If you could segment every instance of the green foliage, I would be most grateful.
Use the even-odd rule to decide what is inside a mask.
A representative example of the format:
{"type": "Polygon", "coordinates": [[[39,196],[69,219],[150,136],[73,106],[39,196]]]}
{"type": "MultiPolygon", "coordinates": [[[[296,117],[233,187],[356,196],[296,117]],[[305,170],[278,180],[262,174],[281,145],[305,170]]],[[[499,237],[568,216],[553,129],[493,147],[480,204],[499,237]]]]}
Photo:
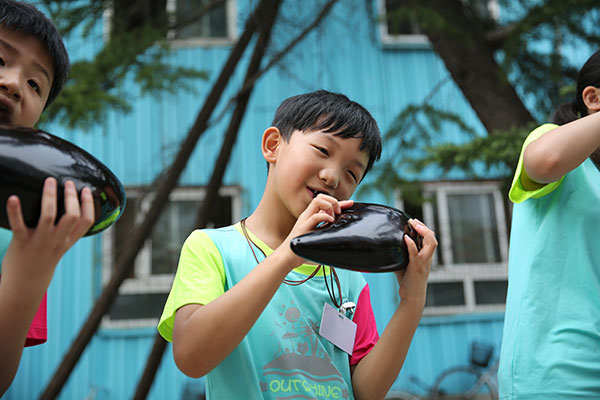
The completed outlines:
{"type": "Polygon", "coordinates": [[[92,0],[74,2],[55,0],[44,0],[52,17],[65,37],[74,32],[84,41],[100,41],[103,45],[92,59],[82,59],[72,62],[70,77],[62,92],[43,114],[42,122],[56,121],[70,128],[78,127],[84,129],[104,120],[110,111],[129,112],[134,102],[141,96],[149,94],[159,96],[165,93],[174,93],[182,89],[193,92],[192,79],[206,79],[207,75],[201,70],[173,65],[169,57],[172,51],[165,40],[167,29],[166,25],[158,27],[150,23],[135,26],[126,31],[113,31],[108,39],[104,40],[98,21],[102,21],[102,16],[108,1],[92,0]]]}
{"type": "Polygon", "coordinates": [[[500,0],[500,6],[506,19],[502,24],[511,28],[497,50],[503,67],[508,75],[520,77],[513,80],[513,84],[519,93],[529,96],[533,101],[533,106],[538,118],[542,119],[551,114],[557,105],[569,100],[573,94],[559,89],[574,85],[579,68],[584,60],[573,58],[571,53],[564,51],[569,48],[584,48],[588,46],[590,50],[589,54],[597,49],[600,38],[597,28],[600,17],[600,5],[597,0],[546,0],[542,1],[522,0],[500,0]]]}
{"type": "MultiPolygon", "coordinates": [[[[575,93],[576,75],[584,60],[574,59],[566,49],[580,49],[588,45],[590,55],[600,41],[600,34],[597,28],[600,17],[600,5],[597,0],[499,0],[501,15],[498,21],[491,19],[481,8],[485,1],[467,0],[462,2],[463,11],[472,25],[482,32],[482,37],[489,37],[488,41],[478,41],[477,45],[486,46],[496,54],[498,62],[511,84],[529,106],[539,120],[547,120],[557,105],[570,100],[575,93]]],[[[376,189],[386,193],[397,188],[410,192],[419,191],[415,180],[423,170],[434,168],[440,180],[453,171],[461,171],[465,177],[475,179],[492,175],[503,180],[508,188],[524,140],[535,124],[515,127],[505,132],[492,132],[485,135],[476,134],[473,128],[466,125],[462,116],[429,105],[430,95],[419,104],[412,104],[399,111],[399,115],[384,136],[388,155],[373,171],[374,179],[363,190],[376,189]],[[446,129],[455,129],[463,134],[464,141],[451,143],[441,140],[446,129]]],[[[464,36],[465,28],[458,26],[448,27],[440,18],[434,2],[423,0],[416,7],[413,3],[398,8],[384,17],[399,25],[415,20],[424,31],[442,32],[457,37],[464,36]]],[[[464,41],[470,46],[474,41],[464,41]]]]}
{"type": "MultiPolygon", "coordinates": [[[[502,30],[501,39],[489,42],[489,46],[497,55],[499,62],[507,77],[520,77],[511,81],[517,92],[530,98],[534,103],[532,108],[538,118],[544,118],[552,112],[557,105],[568,100],[558,88],[573,85],[582,60],[575,60],[571,55],[564,52],[565,46],[576,48],[586,44],[594,51],[600,41],[600,34],[597,28],[600,17],[600,3],[596,0],[499,0],[500,20],[494,20],[486,10],[488,2],[484,0],[463,0],[462,5],[463,11],[472,27],[481,33],[482,37],[502,30]]],[[[475,45],[475,41],[462,27],[453,25],[445,21],[431,0],[405,1],[383,16],[392,31],[397,31],[404,26],[417,24],[420,31],[432,33],[441,33],[469,46],[475,45]]]]}
{"type": "Polygon", "coordinates": [[[476,179],[482,177],[482,173],[477,173],[474,167],[478,162],[487,176],[490,171],[497,171],[497,177],[502,178],[512,177],[512,172],[517,163],[522,145],[528,133],[534,128],[534,124],[529,126],[516,127],[508,131],[501,132],[488,136],[479,136],[462,144],[446,143],[426,147],[424,156],[414,161],[413,166],[414,170],[421,170],[431,165],[439,166],[446,174],[455,167],[476,179]]]}
{"type": "Polygon", "coordinates": [[[389,196],[393,190],[400,189],[406,200],[417,204],[423,201],[420,195],[419,173],[431,168],[435,169],[440,179],[446,178],[451,171],[461,171],[466,178],[475,180],[493,178],[502,180],[507,189],[518,159],[522,145],[528,133],[534,128],[535,124],[519,127],[503,132],[496,132],[492,135],[482,136],[464,122],[463,117],[457,114],[439,109],[425,103],[418,105],[412,104],[403,109],[383,137],[388,148],[387,155],[372,173],[375,177],[360,190],[366,191],[375,189],[389,196]],[[443,132],[449,129],[457,129],[464,134],[465,140],[461,143],[439,142],[443,132]]]}

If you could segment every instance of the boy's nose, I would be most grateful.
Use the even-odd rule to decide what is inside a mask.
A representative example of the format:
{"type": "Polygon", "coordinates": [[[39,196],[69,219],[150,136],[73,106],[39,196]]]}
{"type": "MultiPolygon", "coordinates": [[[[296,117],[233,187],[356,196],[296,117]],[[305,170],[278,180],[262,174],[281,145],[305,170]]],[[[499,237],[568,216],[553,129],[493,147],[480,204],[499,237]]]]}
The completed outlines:
{"type": "Polygon", "coordinates": [[[4,70],[0,75],[0,89],[2,92],[18,101],[21,97],[21,91],[18,73],[4,70]]]}
{"type": "Polygon", "coordinates": [[[339,182],[339,177],[335,169],[331,168],[322,168],[319,175],[320,179],[324,182],[327,187],[333,189],[337,189],[339,182]]]}

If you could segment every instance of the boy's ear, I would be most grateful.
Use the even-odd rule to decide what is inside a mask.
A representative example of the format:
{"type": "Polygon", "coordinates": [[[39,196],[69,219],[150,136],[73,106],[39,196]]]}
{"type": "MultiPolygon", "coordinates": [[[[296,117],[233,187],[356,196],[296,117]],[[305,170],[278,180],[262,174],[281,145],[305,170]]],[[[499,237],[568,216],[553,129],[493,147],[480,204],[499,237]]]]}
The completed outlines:
{"type": "Polygon", "coordinates": [[[262,141],[262,145],[261,149],[263,154],[263,156],[268,163],[274,163],[277,158],[278,150],[280,146],[284,140],[279,129],[275,127],[268,127],[263,134],[262,141]]]}
{"type": "Polygon", "coordinates": [[[600,89],[593,86],[586,86],[582,92],[582,98],[584,103],[590,114],[595,112],[600,111],[600,89]]]}

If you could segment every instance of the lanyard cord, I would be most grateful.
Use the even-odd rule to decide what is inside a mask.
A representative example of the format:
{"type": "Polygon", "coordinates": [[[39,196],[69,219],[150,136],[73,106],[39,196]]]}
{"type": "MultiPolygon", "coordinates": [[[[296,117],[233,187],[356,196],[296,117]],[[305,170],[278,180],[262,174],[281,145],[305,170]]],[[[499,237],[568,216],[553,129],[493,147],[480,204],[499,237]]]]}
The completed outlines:
{"type": "MultiPolygon", "coordinates": [[[[330,266],[330,273],[329,275],[331,283],[331,291],[327,280],[327,276],[323,273],[326,288],[331,299],[336,307],[340,308],[342,303],[341,286],[338,276],[334,268],[330,266]],[[334,283],[333,285],[334,279],[337,287],[340,300],[339,305],[334,296],[335,292],[334,283]]],[[[241,228],[255,259],[257,263],[260,263],[254,250],[254,247],[258,248],[265,257],[267,256],[262,249],[251,240],[247,231],[245,223],[246,217],[240,221],[241,228]]],[[[304,283],[314,277],[322,267],[320,263],[307,278],[298,281],[290,280],[284,278],[283,283],[292,286],[297,286],[304,283]]]]}
{"type": "Polygon", "coordinates": [[[333,303],[337,309],[341,308],[343,302],[342,298],[340,281],[334,268],[330,266],[330,273],[329,275],[331,283],[331,289],[330,291],[326,276],[324,273],[324,279],[326,288],[333,303]],[[333,282],[335,276],[335,282],[337,286],[339,297],[339,305],[335,298],[335,290],[333,282]]]}

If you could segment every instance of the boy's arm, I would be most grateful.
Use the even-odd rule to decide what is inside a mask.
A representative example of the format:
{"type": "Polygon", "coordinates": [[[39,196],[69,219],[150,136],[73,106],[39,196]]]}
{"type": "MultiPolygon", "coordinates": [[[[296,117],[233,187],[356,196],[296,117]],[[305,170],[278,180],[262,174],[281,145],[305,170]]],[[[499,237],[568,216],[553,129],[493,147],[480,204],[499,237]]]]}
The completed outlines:
{"type": "Polygon", "coordinates": [[[524,171],[533,182],[544,184],[557,181],[563,176],[574,169],[586,160],[600,145],[600,111],[556,128],[546,133],[539,138],[528,144],[524,151],[523,158],[524,171]]]}
{"type": "Polygon", "coordinates": [[[228,356],[243,339],[252,327],[288,274],[293,269],[305,261],[291,251],[289,243],[291,239],[313,229],[321,222],[332,222],[335,214],[340,214],[342,207],[350,205],[352,201],[340,202],[329,196],[318,195],[300,216],[289,235],[279,247],[259,264],[237,284],[213,301],[205,305],[191,304],[182,307],[176,311],[173,332],[173,346],[174,360],[181,371],[191,377],[200,377],[209,372],[228,356]]]}
{"type": "Polygon", "coordinates": [[[352,368],[352,383],[356,399],[383,399],[398,375],[403,364],[411,342],[420,320],[425,303],[427,283],[432,257],[437,245],[434,233],[423,224],[414,219],[409,222],[423,238],[423,247],[419,252],[414,242],[405,234],[405,241],[408,247],[410,261],[405,273],[397,273],[400,285],[399,292],[401,301],[396,311],[375,346],[357,365],[352,368]]]}
{"type": "Polygon", "coordinates": [[[41,214],[38,226],[34,229],[27,228],[23,220],[20,203],[16,196],[11,196],[7,202],[7,213],[13,236],[2,263],[2,277],[0,281],[0,351],[2,357],[2,366],[0,370],[0,397],[7,390],[14,377],[19,363],[29,327],[52,278],[57,263],[64,254],[79,238],[85,234],[94,221],[94,207],[90,188],[83,188],[81,196],[81,208],[74,184],[70,181],[65,183],[65,214],[55,226],[57,183],[52,177],[44,182],[41,214]]]}

